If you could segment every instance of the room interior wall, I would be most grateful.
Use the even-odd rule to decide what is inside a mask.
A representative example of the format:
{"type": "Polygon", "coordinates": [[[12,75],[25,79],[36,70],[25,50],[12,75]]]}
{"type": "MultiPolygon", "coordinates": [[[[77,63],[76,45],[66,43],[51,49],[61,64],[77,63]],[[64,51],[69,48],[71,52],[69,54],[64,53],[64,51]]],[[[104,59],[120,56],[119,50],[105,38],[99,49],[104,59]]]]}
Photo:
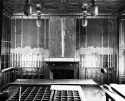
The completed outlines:
{"type": "Polygon", "coordinates": [[[65,17],[61,18],[61,17],[46,19],[42,19],[41,22],[42,22],[41,27],[38,28],[36,25],[36,19],[23,19],[23,16],[22,19],[17,19],[19,18],[12,19],[11,36],[12,34],[11,41],[11,48],[12,60],[14,61],[11,66],[18,67],[41,67],[43,66],[46,58],[79,58],[79,78],[85,78],[85,75],[87,78],[91,78],[97,81],[101,82],[102,73],[101,75],[100,70],[102,68],[106,68],[108,72],[105,76],[104,79],[105,82],[115,82],[115,74],[114,68],[118,68],[116,63],[117,59],[117,41],[116,20],[108,18],[102,19],[103,18],[88,19],[88,24],[86,28],[82,27],[82,22],[81,18],[77,18],[77,19],[65,17]],[[64,39],[62,44],[62,34],[64,39]],[[87,69],[87,75],[85,73],[87,69]],[[15,61],[16,58],[16,63],[15,61]]]}
{"type": "Polygon", "coordinates": [[[120,21],[119,26],[119,30],[120,28],[119,33],[119,68],[118,70],[119,72],[118,76],[119,80],[118,78],[119,82],[120,83],[121,83],[125,84],[125,27],[124,29],[125,25],[125,21],[124,17],[125,17],[124,15],[120,15],[122,16],[119,16],[119,23],[120,21]]]}
{"type": "Polygon", "coordinates": [[[79,49],[81,53],[81,58],[82,62],[81,66],[82,65],[79,71],[80,73],[80,78],[85,78],[85,77],[89,78],[93,78],[96,82],[101,81],[102,83],[102,76],[104,76],[104,82],[115,82],[116,77],[115,77],[117,65],[116,63],[117,59],[117,35],[116,20],[114,19],[91,19],[89,20],[88,21],[88,26],[85,28],[81,28],[81,29],[79,32],[79,27],[77,28],[77,34],[80,36],[79,40],[80,40],[79,44],[80,48],[79,49]],[[107,69],[107,73],[103,75],[100,73],[100,69],[103,68],[107,69]],[[80,31],[82,33],[78,34],[80,31]],[[86,73],[84,72],[87,72],[87,75],[85,75],[86,73]]]}

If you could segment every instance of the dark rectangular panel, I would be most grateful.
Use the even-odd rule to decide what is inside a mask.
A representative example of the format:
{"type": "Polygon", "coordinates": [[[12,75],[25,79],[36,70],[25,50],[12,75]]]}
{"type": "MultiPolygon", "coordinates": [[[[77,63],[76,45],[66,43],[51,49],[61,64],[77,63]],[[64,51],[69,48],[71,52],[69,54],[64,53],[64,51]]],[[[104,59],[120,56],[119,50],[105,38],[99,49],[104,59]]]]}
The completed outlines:
{"type": "Polygon", "coordinates": [[[64,26],[62,27],[64,27],[64,31],[65,35],[64,36],[64,57],[67,58],[74,58],[75,54],[76,46],[76,41],[75,36],[76,38],[75,26],[74,19],[72,18],[67,18],[69,17],[65,18],[63,24],[64,22],[64,26]]]}
{"type": "Polygon", "coordinates": [[[108,25],[108,19],[103,19],[103,30],[102,28],[103,32],[103,47],[108,47],[109,42],[108,44],[109,40],[108,37],[109,39],[109,35],[108,30],[109,32],[108,25]]]}
{"type": "Polygon", "coordinates": [[[38,29],[36,25],[36,20],[34,19],[24,19],[23,22],[23,44],[22,42],[24,48],[25,47],[30,46],[31,48],[38,47],[38,29]]]}
{"type": "Polygon", "coordinates": [[[76,50],[80,48],[80,19],[76,19],[76,50]]]}
{"type": "Polygon", "coordinates": [[[101,20],[99,19],[88,19],[87,32],[87,46],[100,47],[101,45],[101,39],[102,29],[101,20]]]}
{"type": "Polygon", "coordinates": [[[15,19],[12,19],[11,22],[11,48],[15,48],[15,19]]]}
{"type": "Polygon", "coordinates": [[[21,35],[22,31],[22,20],[20,19],[16,19],[16,35],[21,35]]]}

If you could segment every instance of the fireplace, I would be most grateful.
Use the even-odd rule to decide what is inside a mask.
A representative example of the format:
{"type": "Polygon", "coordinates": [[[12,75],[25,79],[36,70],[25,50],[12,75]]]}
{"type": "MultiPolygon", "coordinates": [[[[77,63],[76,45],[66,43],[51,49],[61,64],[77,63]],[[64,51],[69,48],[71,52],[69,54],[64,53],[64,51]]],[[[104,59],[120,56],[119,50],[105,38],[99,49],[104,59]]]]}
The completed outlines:
{"type": "Polygon", "coordinates": [[[55,69],[57,70],[53,69],[55,70],[51,69],[50,72],[51,76],[50,74],[51,77],[49,78],[56,79],[74,79],[74,70],[67,70],[55,69]]]}
{"type": "Polygon", "coordinates": [[[78,72],[79,64],[78,66],[79,62],[46,62],[47,66],[46,64],[46,70],[45,74],[47,79],[77,79],[78,77],[78,72]]]}

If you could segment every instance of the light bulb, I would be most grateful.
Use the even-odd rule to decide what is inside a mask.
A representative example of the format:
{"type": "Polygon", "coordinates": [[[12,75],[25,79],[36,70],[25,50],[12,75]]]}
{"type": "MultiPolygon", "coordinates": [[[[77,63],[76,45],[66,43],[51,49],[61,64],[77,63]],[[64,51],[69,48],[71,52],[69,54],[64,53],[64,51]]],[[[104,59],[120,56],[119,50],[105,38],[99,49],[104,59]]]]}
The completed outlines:
{"type": "Polygon", "coordinates": [[[85,3],[85,5],[83,2],[82,7],[82,11],[87,11],[88,7],[88,4],[85,3]]]}
{"type": "Polygon", "coordinates": [[[85,27],[86,27],[88,23],[87,18],[87,16],[83,16],[82,22],[82,26],[85,27]]]}
{"type": "Polygon", "coordinates": [[[38,10],[41,11],[41,6],[42,8],[41,4],[36,4],[36,8],[38,12],[38,10]]]}
{"type": "Polygon", "coordinates": [[[40,27],[41,25],[41,19],[37,18],[39,19],[36,19],[36,23],[37,27],[40,27]]]}

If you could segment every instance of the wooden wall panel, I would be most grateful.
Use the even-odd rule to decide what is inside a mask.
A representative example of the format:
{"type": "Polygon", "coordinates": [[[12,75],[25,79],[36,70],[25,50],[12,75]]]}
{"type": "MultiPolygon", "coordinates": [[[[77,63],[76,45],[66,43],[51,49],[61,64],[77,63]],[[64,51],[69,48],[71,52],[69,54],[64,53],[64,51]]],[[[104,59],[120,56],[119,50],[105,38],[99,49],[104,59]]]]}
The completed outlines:
{"type": "Polygon", "coordinates": [[[80,46],[79,47],[80,43],[79,45],[80,41],[80,35],[79,31],[80,25],[80,19],[76,19],[76,27],[75,25],[76,31],[76,50],[78,50],[80,46]]]}
{"type": "MultiPolygon", "coordinates": [[[[109,38],[108,27],[108,19],[103,19],[105,20],[102,20],[103,27],[102,30],[103,42],[101,46],[104,47],[108,48],[109,44],[108,46],[109,42],[109,38]]],[[[101,42],[102,42],[102,41],[101,40],[101,42]]]]}
{"type": "Polygon", "coordinates": [[[46,24],[45,29],[46,27],[46,31],[44,31],[44,33],[45,35],[43,36],[47,36],[43,39],[45,40],[44,45],[45,43],[44,47],[45,49],[49,49],[49,25],[50,27],[49,23],[49,19],[46,19],[45,23],[46,22],[45,26],[46,24]]]}
{"type": "Polygon", "coordinates": [[[62,54],[61,45],[61,19],[57,17],[58,18],[51,18],[50,21],[49,36],[49,50],[50,54],[49,57],[54,58],[60,58],[62,54]]]}
{"type": "MultiPolygon", "coordinates": [[[[19,78],[23,78],[22,75],[24,76],[28,74],[28,76],[32,76],[32,72],[33,72],[37,73],[35,75],[39,74],[37,75],[40,76],[36,78],[44,78],[43,74],[44,72],[43,62],[44,58],[49,56],[48,47],[48,45],[46,43],[48,39],[48,32],[47,30],[49,26],[48,23],[50,22],[46,19],[41,19],[41,26],[39,27],[37,27],[36,23],[36,19],[25,19],[21,18],[23,19],[12,19],[11,36],[12,34],[11,41],[12,39],[11,56],[11,61],[12,67],[14,67],[18,68],[19,67],[23,69],[21,70],[24,74],[21,75],[15,74],[20,77],[19,78]],[[24,66],[25,68],[25,69],[23,68],[24,66]]],[[[20,72],[20,70],[17,69],[17,72],[20,72]]]]}
{"type": "MultiPolygon", "coordinates": [[[[88,19],[88,23],[87,27],[83,27],[82,24],[82,19],[77,18],[77,19],[65,17],[64,18],[60,17],[50,17],[50,19],[44,19],[40,20],[42,21],[41,27],[38,28],[36,25],[35,19],[20,19],[16,20],[17,19],[12,20],[12,23],[16,25],[12,25],[12,34],[15,33],[15,40],[18,40],[21,44],[19,45],[23,46],[22,49],[28,46],[31,48],[26,48],[30,50],[34,49],[37,49],[33,47],[41,48],[41,50],[37,53],[41,52],[40,55],[33,55],[37,51],[32,51],[32,55],[31,57],[34,59],[34,58],[41,59],[43,54],[47,56],[43,58],[62,58],[62,32],[64,35],[64,44],[63,42],[64,48],[64,57],[67,58],[74,58],[76,57],[80,59],[79,72],[79,78],[87,79],[87,74],[85,70],[90,69],[89,76],[88,77],[97,80],[101,75],[102,74],[98,72],[100,68],[105,68],[109,71],[108,72],[105,76],[106,79],[108,76],[108,80],[105,80],[105,82],[109,82],[109,80],[114,77],[112,76],[111,78],[109,69],[116,68],[116,65],[112,65],[116,63],[116,52],[113,50],[117,50],[117,39],[116,34],[118,34],[114,31],[115,25],[114,20],[110,19],[88,19]],[[93,69],[95,69],[95,73],[91,73],[93,69]],[[18,20],[22,21],[18,23],[18,20]],[[18,31],[20,33],[16,34],[18,31]],[[97,72],[96,68],[98,68],[97,72]]],[[[41,64],[42,67],[42,62],[40,62],[44,60],[37,61],[39,60],[33,60],[34,61],[29,61],[34,63],[37,65],[31,65],[36,67],[41,64]]],[[[100,82],[102,81],[99,78],[100,82]]],[[[116,75],[114,74],[112,73],[112,75],[116,75]]],[[[24,65],[27,66],[29,65],[24,65]]]]}
{"type": "Polygon", "coordinates": [[[2,30],[1,45],[2,45],[1,50],[1,69],[5,69],[10,67],[10,45],[11,47],[10,43],[11,44],[10,40],[11,36],[10,38],[11,32],[10,31],[11,25],[11,21],[9,16],[7,16],[3,11],[2,18],[3,16],[2,21],[2,30]]]}
{"type": "Polygon", "coordinates": [[[1,34],[0,32],[1,38],[0,36],[1,40],[1,44],[0,55],[1,60],[0,58],[0,66],[1,64],[0,69],[0,92],[7,87],[7,86],[11,81],[12,83],[12,76],[13,72],[10,70],[11,71],[6,71],[10,69],[8,68],[11,68],[11,64],[10,66],[11,63],[10,61],[11,53],[10,55],[11,41],[11,17],[10,12],[9,12],[6,10],[2,8],[2,1],[0,1],[0,9],[1,13],[0,11],[1,15],[0,18],[1,30],[0,28],[1,34]]]}
{"type": "MultiPolygon", "coordinates": [[[[88,19],[88,24],[86,28],[80,27],[81,26],[82,26],[80,22],[78,20],[77,23],[79,23],[77,27],[76,26],[77,30],[75,31],[79,31],[81,39],[80,40],[80,45],[79,52],[81,59],[80,57],[81,64],[79,68],[80,68],[79,74],[79,78],[85,78],[88,74],[88,78],[91,78],[96,81],[101,83],[101,79],[97,79],[98,76],[102,77],[100,70],[101,68],[105,68],[107,69],[107,73],[104,76],[104,82],[108,83],[111,82],[115,82],[116,78],[116,76],[115,78],[116,72],[113,70],[117,68],[116,62],[117,62],[116,56],[117,44],[117,33],[113,31],[115,27],[117,32],[117,28],[115,24],[113,19],[88,19]],[[85,73],[86,69],[89,70],[89,73],[85,73]],[[95,69],[95,71],[95,73],[93,73],[93,69],[95,69]],[[83,30],[85,30],[84,31],[80,31],[83,30]],[[83,32],[85,33],[83,34],[82,32],[83,32]],[[98,70],[96,70],[97,69],[98,67],[98,70]]],[[[78,44],[79,41],[75,42],[78,44]]],[[[78,38],[77,35],[76,37],[78,38]]]]}
{"type": "Polygon", "coordinates": [[[11,22],[11,48],[15,48],[15,19],[12,19],[11,22]]]}
{"type": "MultiPolygon", "coordinates": [[[[87,47],[86,40],[87,42],[87,28],[82,26],[82,19],[76,19],[76,29],[78,32],[78,34],[76,32],[76,38],[78,35],[79,38],[78,42],[76,39],[76,43],[78,43],[80,49],[80,47],[87,47]]],[[[76,45],[76,47],[77,47],[77,46],[76,45]]]]}
{"type": "Polygon", "coordinates": [[[46,39],[47,41],[48,37],[46,33],[48,33],[48,30],[46,30],[48,26],[46,27],[45,23],[46,25],[48,22],[48,20],[44,21],[46,20],[41,19],[41,26],[38,30],[38,28],[36,24],[36,19],[25,19],[21,18],[23,19],[12,19],[12,21],[11,26],[12,24],[11,31],[12,36],[11,38],[12,44],[12,48],[14,47],[18,48],[16,47],[26,47],[28,46],[32,48],[37,47],[46,47],[44,43],[45,42],[44,38],[45,38],[44,36],[46,35],[46,39]],[[17,46],[14,46],[15,45],[17,46]]]}
{"type": "MultiPolygon", "coordinates": [[[[22,23],[21,19],[16,19],[16,35],[21,35],[22,34],[22,30],[21,23],[22,25],[21,21],[22,23]]],[[[26,26],[25,25],[25,27],[26,27],[26,26]]],[[[28,26],[27,25],[27,27],[28,27],[28,26]]]]}
{"type": "Polygon", "coordinates": [[[62,18],[56,17],[58,18],[51,18],[50,21],[50,28],[49,32],[50,30],[49,37],[49,46],[50,58],[58,58],[62,57],[69,58],[74,58],[75,54],[76,46],[76,39],[75,24],[75,20],[73,18],[65,17],[67,18],[62,18]],[[63,37],[62,39],[62,35],[63,33],[63,37]],[[65,42],[62,42],[63,41],[65,42]]]}
{"type": "Polygon", "coordinates": [[[75,56],[76,45],[76,41],[75,36],[76,38],[75,25],[75,20],[72,18],[67,18],[69,17],[65,18],[64,33],[65,31],[64,39],[65,37],[64,42],[64,57],[67,58],[74,58],[75,56]]]}
{"type": "Polygon", "coordinates": [[[36,20],[34,19],[35,20],[31,19],[24,19],[22,23],[23,23],[23,33],[22,31],[23,35],[22,43],[23,47],[25,47],[30,46],[31,48],[38,47],[38,29],[36,25],[36,20]]]}
{"type": "Polygon", "coordinates": [[[123,15],[124,16],[120,16],[119,19],[120,22],[119,27],[120,28],[119,33],[119,70],[118,75],[119,73],[118,77],[119,75],[119,82],[124,84],[125,82],[125,16],[123,15]]]}
{"type": "MultiPolygon", "coordinates": [[[[45,27],[46,23],[46,20],[42,19],[41,21],[41,25],[43,26],[40,26],[39,31],[39,33],[37,30],[37,33],[34,31],[36,34],[40,34],[39,35],[37,42],[38,46],[36,47],[43,47],[44,49],[44,37],[46,33],[43,31],[46,31],[46,25],[45,27]]],[[[33,27],[32,26],[32,28],[33,28],[33,27]]],[[[38,28],[37,27],[37,29],[38,29],[38,28]]]]}
{"type": "Polygon", "coordinates": [[[109,39],[109,47],[115,48],[114,47],[114,41],[115,37],[113,36],[115,36],[113,32],[114,27],[113,29],[114,24],[113,26],[113,20],[109,20],[108,23],[108,27],[109,39]]]}
{"type": "Polygon", "coordinates": [[[91,46],[90,47],[92,46],[95,47],[101,47],[101,44],[102,40],[101,39],[103,27],[102,29],[102,21],[101,20],[103,19],[89,19],[88,21],[87,32],[86,30],[87,34],[87,47],[91,46]]]}

